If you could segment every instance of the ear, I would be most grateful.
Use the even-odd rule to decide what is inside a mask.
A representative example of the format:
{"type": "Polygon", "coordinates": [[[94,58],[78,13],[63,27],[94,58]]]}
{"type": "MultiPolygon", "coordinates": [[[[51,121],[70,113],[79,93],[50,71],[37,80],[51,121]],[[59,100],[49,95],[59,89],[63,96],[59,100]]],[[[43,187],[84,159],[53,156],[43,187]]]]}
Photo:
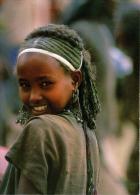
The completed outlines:
{"type": "Polygon", "coordinates": [[[78,85],[78,87],[79,87],[82,81],[82,74],[80,70],[75,71],[71,72],[71,76],[73,81],[73,85],[75,86],[78,85]]]}

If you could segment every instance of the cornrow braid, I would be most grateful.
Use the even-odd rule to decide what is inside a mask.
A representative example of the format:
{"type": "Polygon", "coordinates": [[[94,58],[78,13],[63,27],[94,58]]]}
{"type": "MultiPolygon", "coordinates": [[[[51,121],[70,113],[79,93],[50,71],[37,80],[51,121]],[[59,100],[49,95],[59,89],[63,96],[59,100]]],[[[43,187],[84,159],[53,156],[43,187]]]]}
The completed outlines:
{"type": "Polygon", "coordinates": [[[96,116],[100,108],[96,89],[94,81],[95,81],[95,74],[91,65],[91,62],[90,55],[86,50],[84,47],[84,43],[80,37],[76,32],[65,25],[59,25],[51,24],[47,26],[39,28],[28,35],[22,45],[20,50],[22,50],[28,48],[35,48],[47,50],[51,52],[53,52],[59,55],[64,57],[66,59],[77,69],[79,68],[81,59],[81,55],[83,55],[83,60],[82,69],[83,79],[81,84],[79,88],[79,101],[83,118],[84,121],[90,129],[95,129],[95,122],[96,116]]]}
{"type": "Polygon", "coordinates": [[[58,25],[50,24],[46,27],[41,27],[31,33],[26,37],[25,41],[26,41],[33,38],[42,37],[50,37],[58,39],[61,39],[67,41],[71,44],[73,45],[71,46],[75,46],[80,49],[84,48],[83,47],[83,43],[82,40],[78,35],[77,37],[77,33],[74,30],[70,29],[65,25],[58,25]]]}
{"type": "Polygon", "coordinates": [[[83,118],[87,125],[90,129],[94,129],[96,128],[96,124],[95,122],[97,113],[100,111],[100,105],[97,93],[97,90],[95,84],[95,76],[94,69],[91,65],[90,55],[87,50],[86,52],[85,50],[83,51],[84,55],[84,59],[82,67],[82,70],[83,80],[79,88],[79,94],[80,104],[82,112],[83,118]]]}

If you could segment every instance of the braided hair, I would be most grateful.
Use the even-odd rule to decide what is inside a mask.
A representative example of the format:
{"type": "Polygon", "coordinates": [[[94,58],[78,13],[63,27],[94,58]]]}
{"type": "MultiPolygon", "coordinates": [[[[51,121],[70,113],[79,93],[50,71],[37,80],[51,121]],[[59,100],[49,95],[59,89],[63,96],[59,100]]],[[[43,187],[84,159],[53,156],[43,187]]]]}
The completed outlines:
{"type": "Polygon", "coordinates": [[[64,57],[65,58],[77,69],[79,68],[81,57],[82,54],[83,56],[83,61],[81,70],[83,75],[83,79],[81,84],[79,88],[79,101],[83,118],[83,119],[86,123],[87,126],[91,129],[95,129],[95,119],[100,107],[96,89],[94,81],[95,81],[95,74],[91,65],[90,55],[89,54],[84,47],[84,43],[80,37],[75,31],[64,25],[53,24],[49,24],[49,25],[45,27],[41,27],[35,30],[27,36],[21,47],[20,52],[24,49],[31,48],[31,47],[50,51],[58,54],[64,57]]]}

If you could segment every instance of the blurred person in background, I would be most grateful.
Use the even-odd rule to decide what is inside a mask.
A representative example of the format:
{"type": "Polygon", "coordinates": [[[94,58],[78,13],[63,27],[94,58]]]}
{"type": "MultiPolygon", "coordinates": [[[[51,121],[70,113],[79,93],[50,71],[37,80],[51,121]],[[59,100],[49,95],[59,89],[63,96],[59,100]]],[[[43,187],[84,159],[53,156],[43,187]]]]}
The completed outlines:
{"type": "Polygon", "coordinates": [[[125,128],[121,127],[119,119],[118,105],[116,93],[116,89],[118,80],[118,77],[121,77],[131,73],[132,69],[132,63],[130,58],[126,55],[121,50],[116,47],[114,38],[112,33],[114,29],[113,19],[116,7],[117,7],[117,1],[111,0],[106,1],[100,0],[93,0],[95,1],[87,0],[79,0],[75,1],[73,0],[69,6],[68,5],[61,15],[59,22],[69,25],[73,28],[76,29],[85,41],[87,47],[93,55],[91,60],[97,65],[97,85],[99,89],[99,95],[101,103],[102,111],[97,121],[97,134],[100,138],[100,143],[102,154],[102,164],[101,168],[100,181],[101,185],[100,194],[108,195],[117,194],[125,195],[128,194],[127,190],[124,184],[126,177],[126,172],[128,163],[133,146],[135,136],[130,130],[129,134],[126,133],[125,128]],[[118,136],[119,131],[123,132],[118,136]]]}
{"type": "Polygon", "coordinates": [[[12,70],[12,68],[10,62],[10,55],[11,45],[9,40],[7,39],[6,34],[6,30],[3,25],[1,21],[0,23],[0,73],[0,182],[2,181],[1,180],[5,170],[6,170],[7,164],[6,160],[4,159],[4,155],[12,142],[18,134],[19,128],[14,124],[16,120],[16,114],[17,110],[18,100],[14,100],[17,95],[17,91],[16,84],[12,70]]]}
{"type": "Polygon", "coordinates": [[[0,146],[0,184],[1,186],[2,179],[5,172],[7,168],[8,164],[5,158],[6,153],[8,152],[8,148],[3,146],[0,146]]]}
{"type": "Polygon", "coordinates": [[[15,61],[14,60],[16,55],[16,51],[11,41],[8,37],[8,29],[6,24],[2,17],[3,5],[5,2],[5,0],[1,0],[0,3],[0,184],[1,182],[4,174],[7,167],[7,162],[5,158],[5,154],[7,153],[8,149],[18,135],[20,131],[20,127],[19,125],[15,125],[16,117],[17,111],[18,113],[18,108],[19,106],[17,85],[13,71],[14,66],[13,66],[15,61]]]}
{"type": "Polygon", "coordinates": [[[5,5],[6,1],[7,0],[2,0],[4,1],[0,1],[0,52],[0,92],[1,90],[0,97],[1,106],[0,109],[0,121],[1,119],[0,126],[1,124],[0,133],[0,145],[6,146],[10,146],[12,142],[11,138],[7,136],[10,135],[14,134],[14,129],[16,132],[16,127],[14,126],[13,125],[16,119],[16,115],[18,111],[19,106],[18,91],[17,83],[15,79],[14,70],[17,48],[10,38],[9,33],[9,29],[6,22],[3,17],[3,6],[5,5]],[[13,132],[11,134],[10,132],[13,128],[13,132]]]}
{"type": "Polygon", "coordinates": [[[71,2],[71,0],[51,0],[50,3],[50,22],[54,23],[58,23],[58,21],[61,16],[61,15],[65,9],[71,2]]]}
{"type": "Polygon", "coordinates": [[[131,160],[129,161],[129,165],[127,173],[128,177],[127,186],[129,190],[130,194],[138,194],[139,190],[139,135],[139,105],[138,107],[139,99],[139,45],[140,41],[139,36],[140,31],[139,27],[140,15],[140,4],[136,3],[129,3],[123,5],[118,10],[116,14],[116,41],[119,47],[123,49],[131,58],[133,62],[133,70],[132,74],[128,76],[121,80],[120,79],[121,92],[123,92],[119,94],[119,99],[121,106],[121,118],[123,121],[130,122],[134,125],[134,127],[137,139],[136,140],[132,155],[131,156],[131,160]]]}

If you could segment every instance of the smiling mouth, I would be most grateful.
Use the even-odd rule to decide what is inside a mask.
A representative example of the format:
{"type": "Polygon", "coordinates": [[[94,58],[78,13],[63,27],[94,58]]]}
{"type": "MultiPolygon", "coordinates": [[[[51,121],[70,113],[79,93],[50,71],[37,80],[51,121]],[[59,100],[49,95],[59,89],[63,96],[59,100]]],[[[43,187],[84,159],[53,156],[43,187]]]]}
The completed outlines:
{"type": "Polygon", "coordinates": [[[35,114],[42,114],[46,113],[47,109],[47,105],[43,105],[45,106],[36,106],[32,107],[32,113],[35,114]]]}

